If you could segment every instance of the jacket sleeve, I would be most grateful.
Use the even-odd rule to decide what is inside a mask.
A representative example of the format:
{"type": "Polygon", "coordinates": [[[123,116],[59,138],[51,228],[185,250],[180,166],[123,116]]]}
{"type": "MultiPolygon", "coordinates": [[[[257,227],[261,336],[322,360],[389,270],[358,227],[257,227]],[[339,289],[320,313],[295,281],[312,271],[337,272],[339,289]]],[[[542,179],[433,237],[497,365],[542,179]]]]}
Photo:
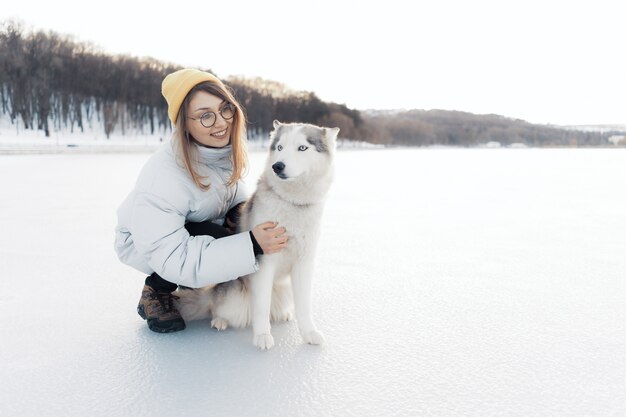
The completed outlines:
{"type": "Polygon", "coordinates": [[[150,193],[138,193],[134,201],[130,228],[136,249],[144,256],[149,266],[159,275],[170,282],[195,288],[232,280],[254,272],[258,269],[251,240],[248,232],[233,235],[218,239],[208,236],[190,236],[185,227],[185,215],[177,208],[160,197],[150,193]]]}

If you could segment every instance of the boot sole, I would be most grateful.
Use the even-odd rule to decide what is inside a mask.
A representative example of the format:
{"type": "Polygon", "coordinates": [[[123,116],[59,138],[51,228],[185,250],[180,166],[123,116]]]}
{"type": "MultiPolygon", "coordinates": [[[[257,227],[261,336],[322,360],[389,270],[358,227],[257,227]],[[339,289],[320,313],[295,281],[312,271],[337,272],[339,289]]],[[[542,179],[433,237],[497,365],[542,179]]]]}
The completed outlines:
{"type": "Polygon", "coordinates": [[[183,330],[187,327],[185,323],[182,319],[176,320],[172,320],[163,322],[156,319],[151,318],[147,318],[144,309],[143,305],[139,305],[136,310],[142,319],[147,320],[147,322],[149,329],[155,332],[160,333],[169,333],[183,330]]]}
{"type": "Polygon", "coordinates": [[[147,318],[145,314],[144,307],[143,305],[140,305],[137,307],[137,311],[141,318],[145,320],[147,320],[147,318]]]}

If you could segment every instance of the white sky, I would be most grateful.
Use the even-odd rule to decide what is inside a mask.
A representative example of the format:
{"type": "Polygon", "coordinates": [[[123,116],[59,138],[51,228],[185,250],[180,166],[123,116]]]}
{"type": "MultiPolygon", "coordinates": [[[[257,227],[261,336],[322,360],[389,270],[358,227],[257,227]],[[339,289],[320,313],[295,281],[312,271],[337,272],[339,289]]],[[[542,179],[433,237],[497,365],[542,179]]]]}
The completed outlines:
{"type": "Polygon", "coordinates": [[[495,113],[539,123],[568,124],[591,124],[626,123],[626,53],[624,47],[626,36],[625,9],[618,0],[572,1],[529,0],[522,1],[392,0],[373,2],[328,0],[305,1],[262,0],[176,2],[116,0],[94,2],[62,0],[52,1],[14,0],[0,8],[0,20],[15,18],[34,29],[50,29],[99,45],[105,52],[147,56],[183,65],[210,68],[220,77],[231,75],[259,76],[284,83],[294,89],[312,91],[324,100],[347,104],[350,108],[405,108],[461,110],[477,113],[495,113]]]}

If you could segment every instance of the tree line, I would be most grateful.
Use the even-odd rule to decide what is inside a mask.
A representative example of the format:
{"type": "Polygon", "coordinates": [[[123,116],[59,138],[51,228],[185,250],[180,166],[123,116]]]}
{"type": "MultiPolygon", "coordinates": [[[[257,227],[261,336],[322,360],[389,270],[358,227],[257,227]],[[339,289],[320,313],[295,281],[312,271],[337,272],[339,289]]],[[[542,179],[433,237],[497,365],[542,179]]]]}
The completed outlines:
{"type": "MultiPolygon", "coordinates": [[[[121,55],[112,56],[101,52],[91,44],[76,41],[71,37],[43,31],[26,32],[21,25],[13,22],[4,22],[0,30],[0,106],[2,113],[9,115],[12,122],[21,121],[26,129],[43,130],[48,137],[52,129],[70,128],[84,130],[91,121],[100,121],[107,136],[116,128],[123,134],[130,130],[152,133],[160,129],[171,129],[167,115],[167,105],[161,94],[161,82],[166,75],[183,67],[149,58],[139,58],[121,55]]],[[[349,136],[352,127],[360,125],[359,113],[339,104],[322,102],[314,93],[294,91],[279,83],[256,79],[231,78],[224,80],[244,107],[250,123],[250,131],[254,134],[263,134],[271,130],[274,118],[286,122],[297,121],[318,124],[332,124],[337,120],[342,122],[349,136]]]]}
{"type": "MultiPolygon", "coordinates": [[[[150,133],[171,129],[167,113],[167,105],[161,94],[161,82],[166,75],[183,67],[154,59],[105,54],[92,44],[76,41],[71,37],[48,31],[26,31],[21,24],[10,21],[0,24],[0,108],[3,114],[8,114],[12,123],[21,122],[26,129],[43,130],[48,137],[53,130],[76,129],[83,131],[96,121],[103,126],[107,138],[116,129],[123,134],[150,133]]],[[[311,92],[291,90],[281,83],[257,78],[230,77],[224,80],[244,107],[248,118],[250,135],[262,136],[271,130],[274,118],[286,122],[302,122],[341,128],[341,138],[393,145],[412,146],[442,145],[471,146],[490,141],[508,144],[519,142],[529,145],[587,146],[606,145],[607,139],[613,132],[605,134],[558,129],[494,115],[476,115],[468,113],[438,110],[429,111],[415,110],[398,112],[382,111],[358,111],[341,104],[325,102],[311,92]]]]}

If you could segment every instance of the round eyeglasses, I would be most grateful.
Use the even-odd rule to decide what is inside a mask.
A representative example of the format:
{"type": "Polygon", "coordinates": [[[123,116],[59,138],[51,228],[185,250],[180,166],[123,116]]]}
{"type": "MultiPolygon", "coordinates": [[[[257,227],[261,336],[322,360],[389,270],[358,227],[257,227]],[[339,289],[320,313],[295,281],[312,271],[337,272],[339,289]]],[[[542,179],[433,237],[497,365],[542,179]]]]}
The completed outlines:
{"type": "MultiPolygon", "coordinates": [[[[212,127],[216,123],[217,117],[216,113],[211,111],[207,111],[198,118],[188,117],[190,119],[195,120],[199,120],[203,127],[208,128],[212,127]]],[[[236,112],[236,107],[231,103],[225,103],[219,111],[219,113],[224,120],[229,120],[233,118],[236,112]]]]}

